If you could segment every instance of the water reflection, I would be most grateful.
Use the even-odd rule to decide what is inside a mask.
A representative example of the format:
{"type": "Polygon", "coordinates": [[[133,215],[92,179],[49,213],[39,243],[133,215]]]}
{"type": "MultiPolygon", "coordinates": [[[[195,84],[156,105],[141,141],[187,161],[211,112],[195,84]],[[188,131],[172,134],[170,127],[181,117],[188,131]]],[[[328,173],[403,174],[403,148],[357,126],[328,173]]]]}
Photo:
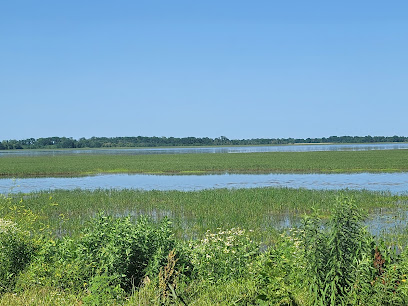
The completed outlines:
{"type": "Polygon", "coordinates": [[[408,218],[408,211],[406,205],[396,205],[396,208],[380,208],[373,211],[370,215],[366,222],[367,227],[369,231],[373,234],[377,236],[383,236],[390,233],[394,234],[394,235],[403,233],[406,229],[407,222],[408,218]]]}
{"type": "MultiPolygon", "coordinates": [[[[396,203],[395,207],[391,208],[380,208],[371,210],[364,221],[364,224],[369,232],[375,237],[382,237],[382,239],[397,240],[396,237],[405,237],[407,229],[408,213],[408,209],[407,204],[403,205],[396,203]]],[[[286,212],[288,213],[271,214],[268,218],[268,226],[281,230],[300,227],[302,224],[302,216],[292,212],[286,212]]],[[[402,243],[406,244],[406,240],[402,243]]]]}
{"type": "Polygon", "coordinates": [[[360,151],[375,150],[408,149],[408,143],[386,143],[382,144],[337,144],[333,145],[323,144],[297,145],[256,146],[241,146],[219,147],[166,148],[146,148],[108,149],[74,149],[52,150],[12,150],[0,151],[0,157],[9,156],[46,156],[65,155],[88,154],[140,155],[151,154],[187,154],[210,153],[240,153],[273,152],[300,152],[323,151],[360,151]]]}

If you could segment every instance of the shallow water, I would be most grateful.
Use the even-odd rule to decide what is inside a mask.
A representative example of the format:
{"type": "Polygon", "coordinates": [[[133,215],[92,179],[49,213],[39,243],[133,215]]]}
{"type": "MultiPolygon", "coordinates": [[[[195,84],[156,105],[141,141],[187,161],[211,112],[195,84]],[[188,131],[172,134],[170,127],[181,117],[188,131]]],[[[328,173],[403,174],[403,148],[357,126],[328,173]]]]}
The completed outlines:
{"type": "MultiPolygon", "coordinates": [[[[404,205],[396,205],[396,207],[384,209],[384,208],[375,209],[369,212],[364,221],[364,225],[371,234],[375,237],[379,237],[393,241],[399,236],[404,237],[406,236],[406,229],[408,218],[408,210],[407,203],[404,205]]],[[[302,223],[302,216],[292,213],[284,213],[282,214],[273,214],[269,216],[269,221],[271,226],[278,229],[287,229],[300,227],[302,223]]],[[[399,242],[405,246],[407,245],[406,240],[399,242]]]]}
{"type": "Polygon", "coordinates": [[[71,190],[79,188],[92,190],[97,189],[130,189],[153,190],[175,190],[190,191],[206,189],[229,188],[281,187],[315,189],[350,189],[378,191],[389,191],[394,194],[405,194],[408,190],[408,173],[369,173],[347,174],[227,174],[201,175],[158,175],[136,174],[114,174],[66,178],[62,177],[52,178],[48,177],[42,178],[23,178],[15,180],[9,179],[0,179],[0,193],[4,194],[22,192],[26,193],[36,191],[62,189],[71,190]]]}
{"type": "Polygon", "coordinates": [[[45,156],[64,155],[87,154],[113,154],[117,155],[124,154],[133,155],[156,154],[180,154],[203,153],[244,153],[267,152],[299,152],[322,151],[356,151],[379,150],[402,149],[408,149],[408,143],[385,143],[383,144],[338,144],[334,145],[330,144],[286,145],[264,146],[241,146],[219,147],[214,147],[170,148],[151,148],[103,149],[73,149],[51,150],[12,150],[0,151],[0,157],[9,156],[45,156]]]}

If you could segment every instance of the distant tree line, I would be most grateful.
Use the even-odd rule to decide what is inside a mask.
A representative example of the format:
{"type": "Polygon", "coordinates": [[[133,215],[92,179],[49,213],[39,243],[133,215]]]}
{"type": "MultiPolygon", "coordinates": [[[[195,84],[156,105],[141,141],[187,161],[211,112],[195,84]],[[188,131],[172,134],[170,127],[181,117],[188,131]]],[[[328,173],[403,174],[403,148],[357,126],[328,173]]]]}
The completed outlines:
{"type": "Polygon", "coordinates": [[[84,138],[76,139],[64,137],[31,138],[23,140],[4,140],[0,142],[0,150],[25,149],[44,149],[67,148],[99,148],[122,147],[143,147],[200,146],[237,145],[266,145],[289,144],[298,144],[309,143],[313,144],[324,143],[370,143],[393,142],[408,142],[408,137],[400,136],[334,136],[319,138],[308,138],[304,139],[300,138],[260,138],[235,140],[231,140],[224,136],[214,138],[202,137],[204,138],[190,137],[179,138],[173,137],[152,137],[139,136],[135,137],[92,137],[88,139],[84,138]]]}

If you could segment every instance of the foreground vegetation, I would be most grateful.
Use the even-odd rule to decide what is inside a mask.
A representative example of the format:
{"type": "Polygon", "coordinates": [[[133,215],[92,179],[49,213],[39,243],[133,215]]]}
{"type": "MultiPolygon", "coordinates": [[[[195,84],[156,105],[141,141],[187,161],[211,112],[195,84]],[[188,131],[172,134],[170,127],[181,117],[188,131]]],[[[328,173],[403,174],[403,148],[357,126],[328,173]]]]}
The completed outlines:
{"type": "Polygon", "coordinates": [[[339,173],[362,172],[399,172],[408,171],[408,150],[380,150],[378,151],[344,151],[322,152],[290,152],[217,154],[174,154],[152,155],[87,155],[83,154],[73,155],[43,156],[9,156],[0,158],[0,177],[23,177],[32,176],[85,175],[103,173],[139,173],[162,174],[199,174],[228,172],[235,173],[339,173]]]}
{"type": "Polygon", "coordinates": [[[399,209],[405,212],[408,196],[364,191],[316,191],[280,188],[262,188],[235,190],[206,190],[197,192],[113,190],[44,192],[3,196],[0,201],[0,305],[42,304],[47,305],[101,305],[108,304],[141,305],[162,304],[195,305],[231,304],[290,305],[406,305],[408,301],[408,265],[407,236],[404,228],[399,231],[384,232],[375,237],[364,228],[363,218],[379,210],[392,210],[394,218],[399,209]],[[282,215],[285,222],[291,221],[290,229],[279,226],[282,215]]]}

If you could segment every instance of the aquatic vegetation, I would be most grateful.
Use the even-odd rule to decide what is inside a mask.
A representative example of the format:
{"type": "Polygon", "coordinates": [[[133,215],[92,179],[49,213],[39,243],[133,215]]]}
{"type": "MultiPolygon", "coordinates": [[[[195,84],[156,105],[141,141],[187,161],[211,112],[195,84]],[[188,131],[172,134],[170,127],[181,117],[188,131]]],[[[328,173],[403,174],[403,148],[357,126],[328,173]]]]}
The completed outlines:
{"type": "MultiPolygon", "coordinates": [[[[335,202],[336,197],[342,194],[354,198],[357,205],[367,213],[373,212],[376,216],[380,216],[379,208],[385,213],[394,209],[404,210],[408,199],[407,195],[393,195],[386,192],[313,190],[281,188],[256,188],[252,189],[226,189],[185,192],[181,191],[101,190],[90,191],[86,190],[65,190],[47,191],[27,194],[11,194],[6,198],[0,198],[0,213],[11,221],[24,220],[24,226],[34,227],[41,232],[61,236],[68,234],[74,235],[79,233],[83,224],[95,216],[99,211],[103,211],[110,215],[117,216],[131,216],[134,221],[139,215],[148,215],[154,220],[161,220],[165,217],[171,218],[176,236],[180,238],[195,238],[209,230],[215,232],[218,227],[229,228],[242,228],[255,230],[252,235],[257,236],[260,241],[269,240],[276,235],[276,230],[300,225],[302,215],[311,212],[311,207],[317,207],[322,215],[328,215],[335,202]]],[[[400,214],[401,219],[406,215],[400,214]]]]}

